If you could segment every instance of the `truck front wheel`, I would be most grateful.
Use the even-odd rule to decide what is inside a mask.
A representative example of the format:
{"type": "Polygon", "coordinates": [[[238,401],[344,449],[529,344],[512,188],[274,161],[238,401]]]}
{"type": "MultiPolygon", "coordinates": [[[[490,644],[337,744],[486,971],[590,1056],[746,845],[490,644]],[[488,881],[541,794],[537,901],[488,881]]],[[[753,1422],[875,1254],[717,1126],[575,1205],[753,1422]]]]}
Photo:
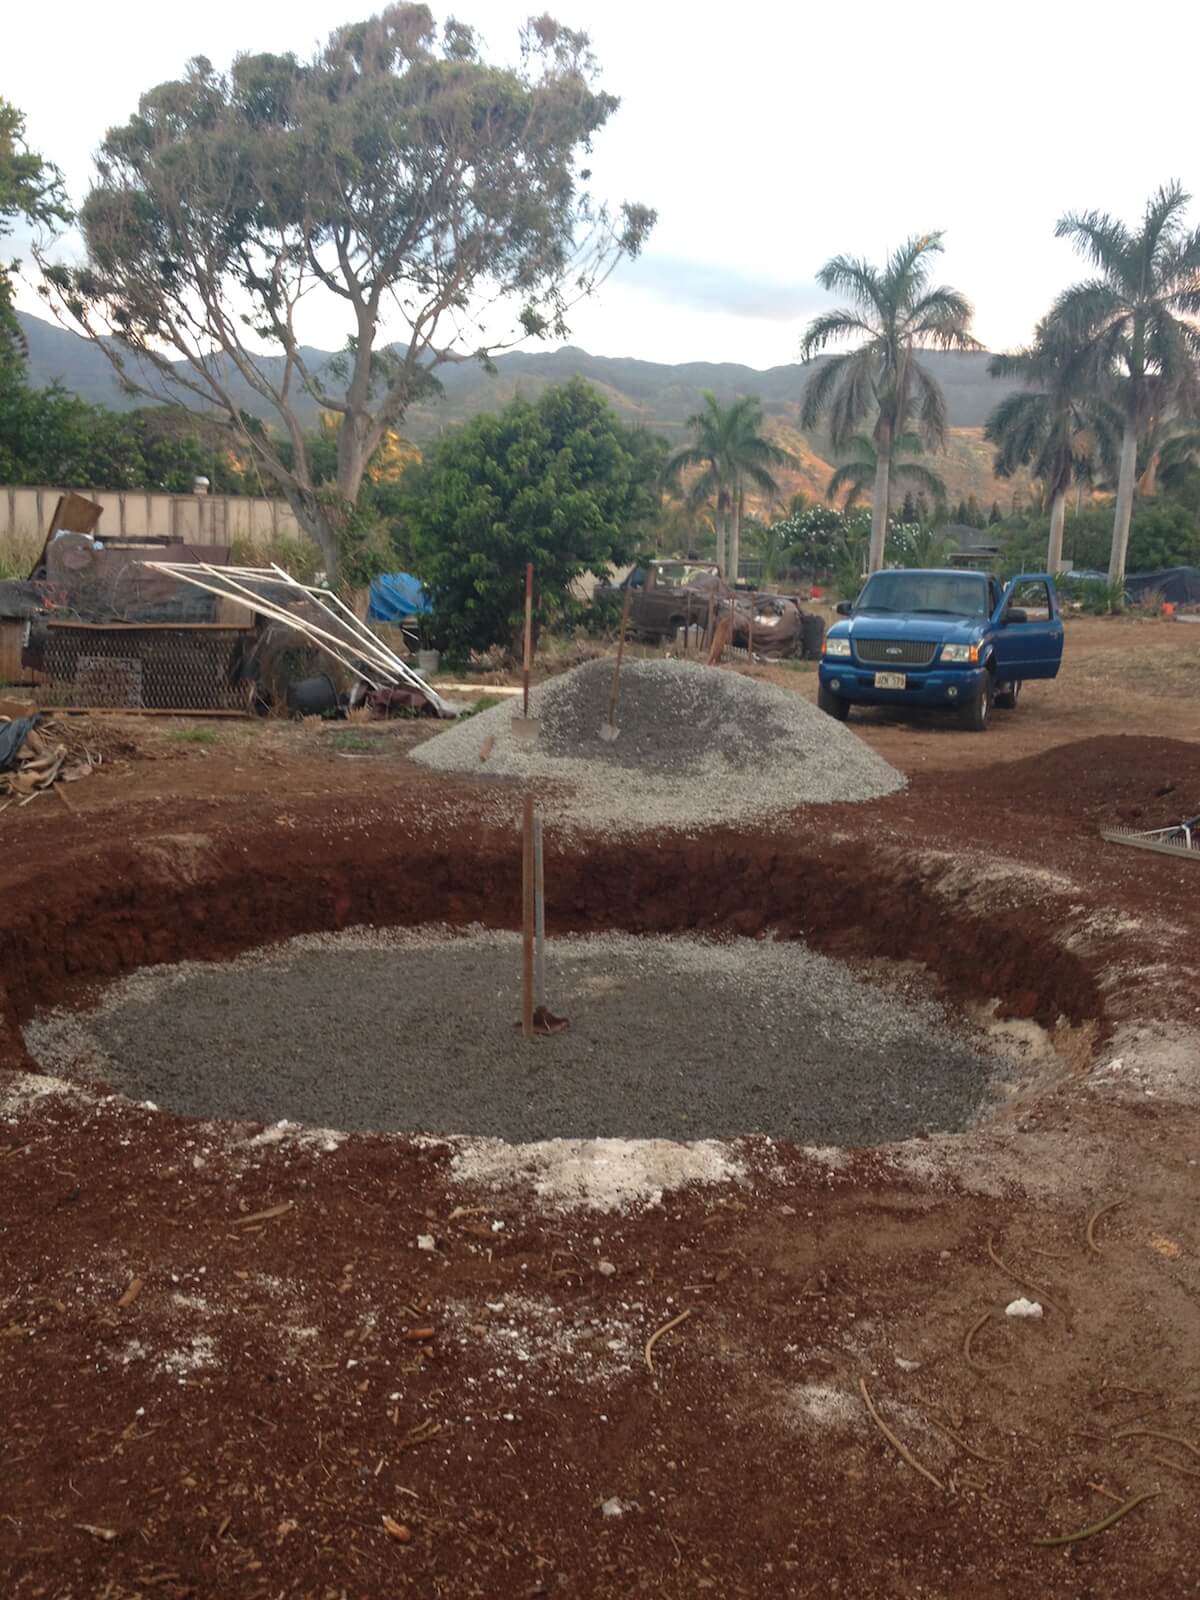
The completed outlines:
{"type": "Polygon", "coordinates": [[[838,721],[843,722],[847,720],[849,712],[849,704],[846,699],[829,689],[823,684],[819,684],[818,691],[818,706],[820,710],[838,721]]]}
{"type": "Polygon", "coordinates": [[[961,708],[959,715],[961,724],[967,731],[983,732],[989,728],[994,697],[994,685],[990,671],[985,673],[982,685],[976,696],[961,708]]]}

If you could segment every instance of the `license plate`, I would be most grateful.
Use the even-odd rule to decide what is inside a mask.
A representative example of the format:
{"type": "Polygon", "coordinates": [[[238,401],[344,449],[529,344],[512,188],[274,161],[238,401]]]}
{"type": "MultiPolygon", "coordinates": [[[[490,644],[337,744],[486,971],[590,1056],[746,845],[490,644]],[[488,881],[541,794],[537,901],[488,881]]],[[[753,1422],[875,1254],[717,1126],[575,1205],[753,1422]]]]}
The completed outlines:
{"type": "Polygon", "coordinates": [[[904,690],[907,685],[907,679],[905,674],[892,672],[877,672],[874,677],[874,687],[878,689],[885,689],[904,690]]]}

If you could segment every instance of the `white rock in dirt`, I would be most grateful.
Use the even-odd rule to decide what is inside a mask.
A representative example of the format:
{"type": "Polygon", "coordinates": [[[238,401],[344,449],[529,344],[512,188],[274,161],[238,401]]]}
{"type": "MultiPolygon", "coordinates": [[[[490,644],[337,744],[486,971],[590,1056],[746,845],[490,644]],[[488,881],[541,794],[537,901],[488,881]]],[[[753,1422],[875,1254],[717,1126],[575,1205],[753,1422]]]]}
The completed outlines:
{"type": "Polygon", "coordinates": [[[417,1235],[417,1246],[419,1250],[430,1252],[434,1251],[436,1247],[434,1236],[429,1234],[417,1235]]]}
{"type": "Polygon", "coordinates": [[[607,1518],[613,1518],[621,1516],[630,1508],[617,1497],[612,1497],[603,1502],[601,1509],[602,1515],[607,1518]]]}
{"type": "Polygon", "coordinates": [[[1043,1318],[1043,1306],[1038,1302],[1021,1297],[1009,1303],[1005,1309],[1006,1315],[1015,1318],[1039,1319],[1043,1318]]]}
{"type": "Polygon", "coordinates": [[[585,1140],[556,1139],[516,1145],[499,1139],[468,1139],[460,1142],[450,1171],[454,1180],[503,1188],[522,1181],[531,1183],[539,1197],[562,1208],[581,1207],[607,1212],[635,1204],[659,1204],[664,1193],[693,1183],[712,1184],[743,1181],[746,1171],[729,1146],[715,1140],[681,1143],[668,1140],[605,1139],[585,1140]]]}

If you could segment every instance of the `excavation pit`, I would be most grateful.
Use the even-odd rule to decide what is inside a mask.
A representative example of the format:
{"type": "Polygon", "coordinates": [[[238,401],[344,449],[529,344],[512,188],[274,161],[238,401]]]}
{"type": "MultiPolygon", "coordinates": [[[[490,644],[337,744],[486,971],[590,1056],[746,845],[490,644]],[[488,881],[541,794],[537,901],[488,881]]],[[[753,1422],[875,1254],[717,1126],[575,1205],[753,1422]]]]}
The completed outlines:
{"type": "Polygon", "coordinates": [[[879,984],[795,941],[601,935],[553,939],[548,948],[549,998],[572,1024],[563,1036],[525,1040],[518,1029],[520,945],[512,932],[426,928],[305,936],[225,962],[148,967],[100,991],[89,1008],[48,1012],[25,1027],[25,1047],[42,1072],[105,1083],[132,1099],[196,1118],[298,1123],[353,1131],[488,1136],[520,1142],[552,1138],[698,1139],[763,1133],[805,1144],[872,1144],[969,1127],[994,1103],[1011,1066],[983,1033],[934,997],[930,983],[909,972],[879,984]]]}

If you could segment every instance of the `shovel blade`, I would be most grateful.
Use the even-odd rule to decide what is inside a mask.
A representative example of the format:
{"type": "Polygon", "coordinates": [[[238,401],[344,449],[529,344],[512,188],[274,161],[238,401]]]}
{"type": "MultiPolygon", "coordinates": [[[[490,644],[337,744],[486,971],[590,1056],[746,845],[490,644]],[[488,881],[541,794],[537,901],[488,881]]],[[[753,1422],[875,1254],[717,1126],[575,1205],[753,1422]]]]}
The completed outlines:
{"type": "Polygon", "coordinates": [[[606,742],[612,742],[616,740],[620,731],[617,724],[610,722],[605,722],[600,725],[599,733],[602,740],[606,742]]]}
{"type": "Polygon", "coordinates": [[[539,724],[539,719],[531,717],[516,716],[512,717],[512,732],[515,739],[519,742],[529,744],[535,742],[538,736],[539,724]]]}

